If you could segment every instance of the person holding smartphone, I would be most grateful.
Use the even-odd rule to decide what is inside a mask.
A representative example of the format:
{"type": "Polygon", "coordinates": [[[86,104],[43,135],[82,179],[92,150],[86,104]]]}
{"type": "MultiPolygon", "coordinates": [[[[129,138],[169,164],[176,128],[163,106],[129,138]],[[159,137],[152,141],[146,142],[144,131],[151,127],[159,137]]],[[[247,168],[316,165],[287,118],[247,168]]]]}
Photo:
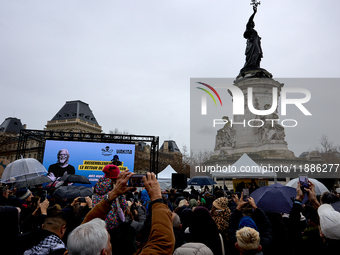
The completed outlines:
{"type": "Polygon", "coordinates": [[[228,232],[228,237],[231,249],[235,249],[230,253],[237,254],[237,252],[234,244],[237,243],[236,232],[243,227],[250,227],[258,231],[261,237],[260,240],[260,244],[263,249],[263,253],[266,254],[266,250],[270,249],[273,238],[272,233],[272,227],[270,221],[266,215],[261,209],[257,207],[254,200],[251,196],[245,201],[243,200],[243,191],[240,196],[236,195],[233,199],[236,204],[236,208],[231,215],[227,232],[228,232]],[[247,207],[252,209],[248,211],[250,216],[243,216],[242,210],[247,207]]]}
{"type": "MultiPolygon", "coordinates": [[[[115,186],[86,216],[82,224],[78,227],[69,235],[67,244],[68,248],[68,253],[64,253],[70,255],[79,254],[84,250],[90,250],[94,252],[91,254],[112,254],[117,247],[112,247],[110,240],[110,236],[105,228],[105,222],[103,221],[109,213],[116,198],[133,189],[133,187],[127,187],[127,182],[133,173],[126,171],[119,175],[115,186]]],[[[154,173],[147,173],[143,180],[151,201],[150,206],[152,208],[151,225],[151,230],[148,240],[136,254],[172,254],[175,243],[175,239],[173,231],[172,214],[167,205],[163,203],[160,186],[154,173]]]]}
{"type": "MultiPolygon", "coordinates": [[[[119,168],[115,165],[106,165],[103,169],[104,177],[100,178],[94,187],[93,204],[95,206],[103,199],[105,195],[109,193],[114,187],[116,183],[118,176],[120,172],[119,168]]],[[[124,217],[119,212],[120,210],[124,212],[127,208],[127,204],[126,199],[124,195],[120,195],[112,204],[112,208],[107,216],[106,221],[106,225],[108,229],[112,229],[116,227],[120,223],[125,221],[124,217]]]]}

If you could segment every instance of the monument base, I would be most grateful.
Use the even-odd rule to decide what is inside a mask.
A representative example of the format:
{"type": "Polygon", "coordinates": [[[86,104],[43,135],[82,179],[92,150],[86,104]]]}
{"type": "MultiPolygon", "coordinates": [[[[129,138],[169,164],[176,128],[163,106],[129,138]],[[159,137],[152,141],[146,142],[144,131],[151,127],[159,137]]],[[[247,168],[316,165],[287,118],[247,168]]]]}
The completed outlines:
{"type": "Polygon", "coordinates": [[[273,76],[271,73],[266,70],[262,68],[254,68],[248,69],[250,68],[240,69],[240,73],[236,78],[237,82],[238,81],[245,78],[272,78],[273,76]]]}
{"type": "Polygon", "coordinates": [[[222,147],[219,149],[215,150],[214,155],[211,157],[217,159],[222,155],[242,154],[244,153],[249,154],[254,153],[258,155],[259,157],[264,158],[277,158],[294,159],[296,158],[293,152],[288,149],[287,144],[285,141],[271,141],[271,143],[262,144],[257,146],[247,146],[234,148],[230,147],[222,147]]]}
{"type": "MultiPolygon", "coordinates": [[[[231,121],[227,116],[222,117],[226,120],[225,126],[217,131],[214,153],[208,161],[204,162],[204,166],[229,166],[233,164],[245,153],[254,160],[257,164],[268,167],[276,167],[278,170],[278,178],[284,178],[296,175],[297,176],[299,172],[287,173],[292,170],[311,162],[310,160],[302,159],[296,157],[293,152],[288,149],[288,145],[285,139],[285,128],[281,124],[279,116],[277,103],[279,99],[281,88],[285,85],[273,79],[272,75],[264,69],[252,69],[250,70],[242,70],[234,83],[242,92],[244,96],[244,114],[234,115],[231,121]],[[249,108],[250,103],[257,111],[273,110],[266,115],[253,113],[249,108]],[[274,96],[277,99],[274,106],[274,96]]],[[[320,162],[319,159],[314,162],[320,162]]]]}

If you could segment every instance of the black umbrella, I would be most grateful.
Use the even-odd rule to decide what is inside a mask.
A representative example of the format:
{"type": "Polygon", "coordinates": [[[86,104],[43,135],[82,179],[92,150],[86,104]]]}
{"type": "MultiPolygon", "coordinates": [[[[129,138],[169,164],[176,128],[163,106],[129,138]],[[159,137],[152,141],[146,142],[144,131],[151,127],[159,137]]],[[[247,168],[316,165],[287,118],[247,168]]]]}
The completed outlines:
{"type": "Polygon", "coordinates": [[[262,187],[257,189],[249,195],[255,200],[256,206],[260,208],[265,212],[288,213],[290,213],[292,208],[294,199],[296,196],[296,189],[291,187],[285,186],[279,183],[271,185],[262,187]]]}
{"type": "Polygon", "coordinates": [[[212,185],[217,183],[211,178],[207,176],[197,176],[192,178],[191,178],[188,183],[188,185],[195,185],[197,186],[212,185]]]}
{"type": "Polygon", "coordinates": [[[19,188],[28,187],[38,185],[42,185],[40,184],[52,182],[51,179],[46,176],[42,175],[40,176],[32,177],[32,178],[18,182],[17,181],[14,185],[14,187],[19,188]]]}
{"type": "Polygon", "coordinates": [[[73,174],[67,174],[69,175],[65,175],[60,178],[60,181],[64,181],[66,183],[76,183],[87,184],[91,184],[91,182],[84,176],[73,174]]]}
{"type": "Polygon", "coordinates": [[[72,198],[83,197],[92,196],[93,194],[92,188],[88,187],[80,186],[60,186],[60,187],[56,189],[53,195],[54,196],[58,198],[72,198]]]}

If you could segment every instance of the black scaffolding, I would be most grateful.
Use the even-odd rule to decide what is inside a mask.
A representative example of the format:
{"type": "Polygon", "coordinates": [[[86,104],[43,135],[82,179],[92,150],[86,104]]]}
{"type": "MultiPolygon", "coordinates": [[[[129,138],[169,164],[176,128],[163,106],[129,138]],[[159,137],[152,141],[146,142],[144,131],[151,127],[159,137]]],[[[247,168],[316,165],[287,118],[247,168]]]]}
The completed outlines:
{"type": "Polygon", "coordinates": [[[32,148],[28,149],[27,146],[28,141],[36,141],[38,145],[35,149],[37,150],[37,160],[42,163],[44,155],[45,144],[45,140],[73,141],[84,142],[113,143],[128,144],[134,144],[137,142],[144,142],[150,144],[150,171],[158,174],[158,164],[159,142],[159,136],[132,135],[120,134],[87,133],[77,132],[52,131],[44,130],[33,130],[21,129],[20,134],[16,156],[16,160],[22,157],[26,157],[26,155],[32,148]]]}

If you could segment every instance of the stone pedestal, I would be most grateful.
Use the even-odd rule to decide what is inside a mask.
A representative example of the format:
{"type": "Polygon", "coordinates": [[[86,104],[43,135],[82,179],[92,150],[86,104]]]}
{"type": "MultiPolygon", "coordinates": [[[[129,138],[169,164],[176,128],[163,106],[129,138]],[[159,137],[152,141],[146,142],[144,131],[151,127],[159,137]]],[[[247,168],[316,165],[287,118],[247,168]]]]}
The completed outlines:
{"type": "Polygon", "coordinates": [[[267,115],[256,115],[249,110],[248,103],[248,88],[252,87],[252,103],[255,109],[260,110],[265,110],[271,108],[273,101],[273,88],[277,88],[277,100],[279,102],[280,92],[283,85],[271,78],[243,78],[235,80],[234,85],[241,89],[244,95],[244,115],[234,115],[231,121],[225,127],[218,131],[218,136],[216,140],[220,140],[225,139],[225,142],[217,142],[215,149],[215,156],[224,155],[228,155],[245,153],[250,154],[254,153],[265,158],[279,158],[292,159],[296,157],[293,152],[289,150],[285,138],[284,128],[277,119],[279,118],[276,106],[274,113],[267,115]]]}
{"type": "MultiPolygon", "coordinates": [[[[213,165],[216,169],[231,166],[245,153],[260,166],[276,172],[277,174],[277,179],[283,182],[289,178],[296,178],[300,174],[305,173],[303,170],[306,164],[311,165],[315,165],[323,163],[319,155],[311,152],[308,157],[302,158],[295,157],[294,153],[288,149],[288,145],[285,139],[285,130],[281,123],[282,119],[280,120],[277,108],[272,110],[268,111],[268,115],[262,115],[253,111],[260,110],[270,110],[273,103],[273,89],[277,90],[274,95],[278,103],[283,84],[271,78],[255,77],[238,76],[234,84],[243,92],[244,98],[244,114],[230,117],[224,116],[223,119],[226,120],[225,126],[217,131],[215,148],[214,153],[209,160],[205,161],[203,166],[208,167],[213,165]],[[248,98],[251,99],[254,110],[250,111],[248,105],[248,98]],[[252,88],[250,97],[248,87],[252,88]],[[267,119],[281,121],[264,121],[267,119]]],[[[320,177],[322,173],[310,173],[307,175],[312,178],[316,178],[320,177]]],[[[247,173],[245,173],[243,178],[247,178],[247,173]]],[[[197,174],[193,172],[192,176],[197,174]]]]}

